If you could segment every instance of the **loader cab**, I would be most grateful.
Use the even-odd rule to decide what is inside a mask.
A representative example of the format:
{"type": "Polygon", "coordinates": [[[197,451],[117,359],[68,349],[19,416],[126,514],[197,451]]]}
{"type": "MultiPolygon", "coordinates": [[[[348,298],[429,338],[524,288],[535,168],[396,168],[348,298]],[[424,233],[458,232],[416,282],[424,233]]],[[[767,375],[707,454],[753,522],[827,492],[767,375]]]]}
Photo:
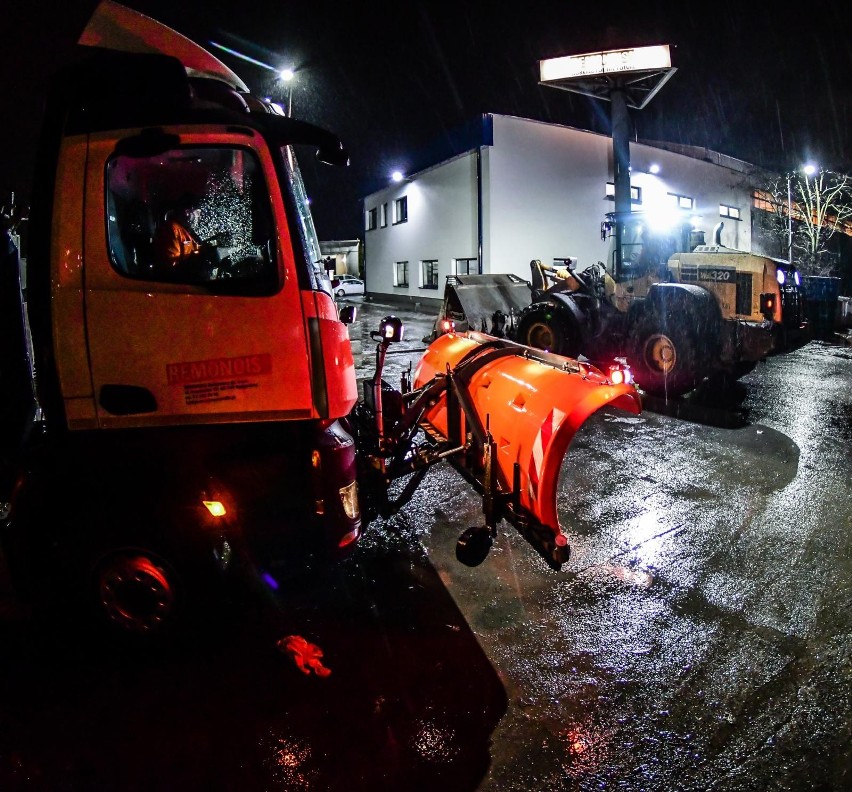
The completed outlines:
{"type": "Polygon", "coordinates": [[[601,227],[601,238],[609,241],[606,269],[616,282],[629,281],[648,278],[653,281],[668,281],[670,277],[667,264],[673,254],[691,250],[697,243],[698,235],[687,221],[680,219],[665,223],[656,222],[653,217],[645,213],[607,213],[601,227]]]}

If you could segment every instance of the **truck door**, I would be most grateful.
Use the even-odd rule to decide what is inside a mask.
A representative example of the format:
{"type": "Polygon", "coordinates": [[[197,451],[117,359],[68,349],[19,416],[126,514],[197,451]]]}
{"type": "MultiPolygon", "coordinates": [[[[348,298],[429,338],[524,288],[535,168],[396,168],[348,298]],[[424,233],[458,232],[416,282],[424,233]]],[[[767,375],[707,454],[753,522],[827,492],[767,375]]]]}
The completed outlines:
{"type": "Polygon", "coordinates": [[[307,418],[313,413],[307,339],[285,210],[272,162],[260,136],[250,130],[231,127],[216,135],[176,130],[169,146],[125,146],[112,135],[91,137],[86,175],[83,299],[92,388],[92,412],[83,423],[105,427],[307,418]],[[168,254],[168,237],[179,221],[187,234],[180,260],[168,254]]]}

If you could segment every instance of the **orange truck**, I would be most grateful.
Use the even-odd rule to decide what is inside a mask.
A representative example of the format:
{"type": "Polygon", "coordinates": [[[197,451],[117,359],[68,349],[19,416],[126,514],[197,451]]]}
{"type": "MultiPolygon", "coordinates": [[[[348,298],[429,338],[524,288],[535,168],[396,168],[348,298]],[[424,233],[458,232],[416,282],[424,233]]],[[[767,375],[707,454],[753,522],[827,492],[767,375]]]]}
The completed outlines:
{"type": "Polygon", "coordinates": [[[443,336],[422,358],[413,381],[392,389],[380,377],[385,352],[403,334],[399,320],[388,316],[377,333],[377,371],[360,399],[347,329],[353,309],[337,309],[325,271],[297,160],[306,151],[331,164],[345,165],[348,156],[337,138],[252,95],[237,75],[201,47],[148,17],[108,0],[101,3],[80,40],[80,58],[58,75],[48,100],[30,215],[26,284],[14,255],[2,270],[2,433],[0,437],[0,525],[3,554],[16,590],[44,614],[69,606],[72,618],[94,616],[96,622],[131,637],[161,635],[218,589],[222,575],[247,567],[275,588],[285,566],[307,550],[336,558],[351,553],[369,520],[400,509],[426,471],[443,459],[456,467],[483,496],[484,525],[464,532],[456,551],[465,564],[483,560],[501,518],[514,524],[555,569],[568,559],[568,542],[557,515],[555,481],[570,438],[587,416],[607,404],[638,413],[641,403],[625,372],[604,374],[573,361],[477,334],[443,336]],[[182,222],[181,242],[165,257],[160,244],[182,222]],[[407,477],[401,493],[390,497],[393,483],[407,477]]]}

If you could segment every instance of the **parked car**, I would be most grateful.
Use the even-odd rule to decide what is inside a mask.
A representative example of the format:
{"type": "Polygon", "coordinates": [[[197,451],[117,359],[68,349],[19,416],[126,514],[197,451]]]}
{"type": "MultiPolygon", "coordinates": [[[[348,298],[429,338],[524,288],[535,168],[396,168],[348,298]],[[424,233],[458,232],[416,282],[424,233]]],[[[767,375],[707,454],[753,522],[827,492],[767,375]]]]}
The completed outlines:
{"type": "Polygon", "coordinates": [[[332,280],[332,286],[335,296],[340,299],[348,296],[364,294],[364,281],[353,276],[347,275],[337,275],[332,280]]]}

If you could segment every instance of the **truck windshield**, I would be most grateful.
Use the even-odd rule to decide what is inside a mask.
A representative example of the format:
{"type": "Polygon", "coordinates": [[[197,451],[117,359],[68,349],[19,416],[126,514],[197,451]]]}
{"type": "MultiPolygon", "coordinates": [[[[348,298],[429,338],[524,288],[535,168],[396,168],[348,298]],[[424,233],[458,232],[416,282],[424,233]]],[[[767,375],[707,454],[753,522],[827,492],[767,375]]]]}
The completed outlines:
{"type": "Polygon", "coordinates": [[[321,289],[331,294],[331,285],[323,265],[323,256],[311,213],[309,201],[296,156],[292,146],[284,146],[281,151],[290,188],[295,204],[300,240],[307,259],[306,264],[313,273],[314,279],[321,289]]]}

